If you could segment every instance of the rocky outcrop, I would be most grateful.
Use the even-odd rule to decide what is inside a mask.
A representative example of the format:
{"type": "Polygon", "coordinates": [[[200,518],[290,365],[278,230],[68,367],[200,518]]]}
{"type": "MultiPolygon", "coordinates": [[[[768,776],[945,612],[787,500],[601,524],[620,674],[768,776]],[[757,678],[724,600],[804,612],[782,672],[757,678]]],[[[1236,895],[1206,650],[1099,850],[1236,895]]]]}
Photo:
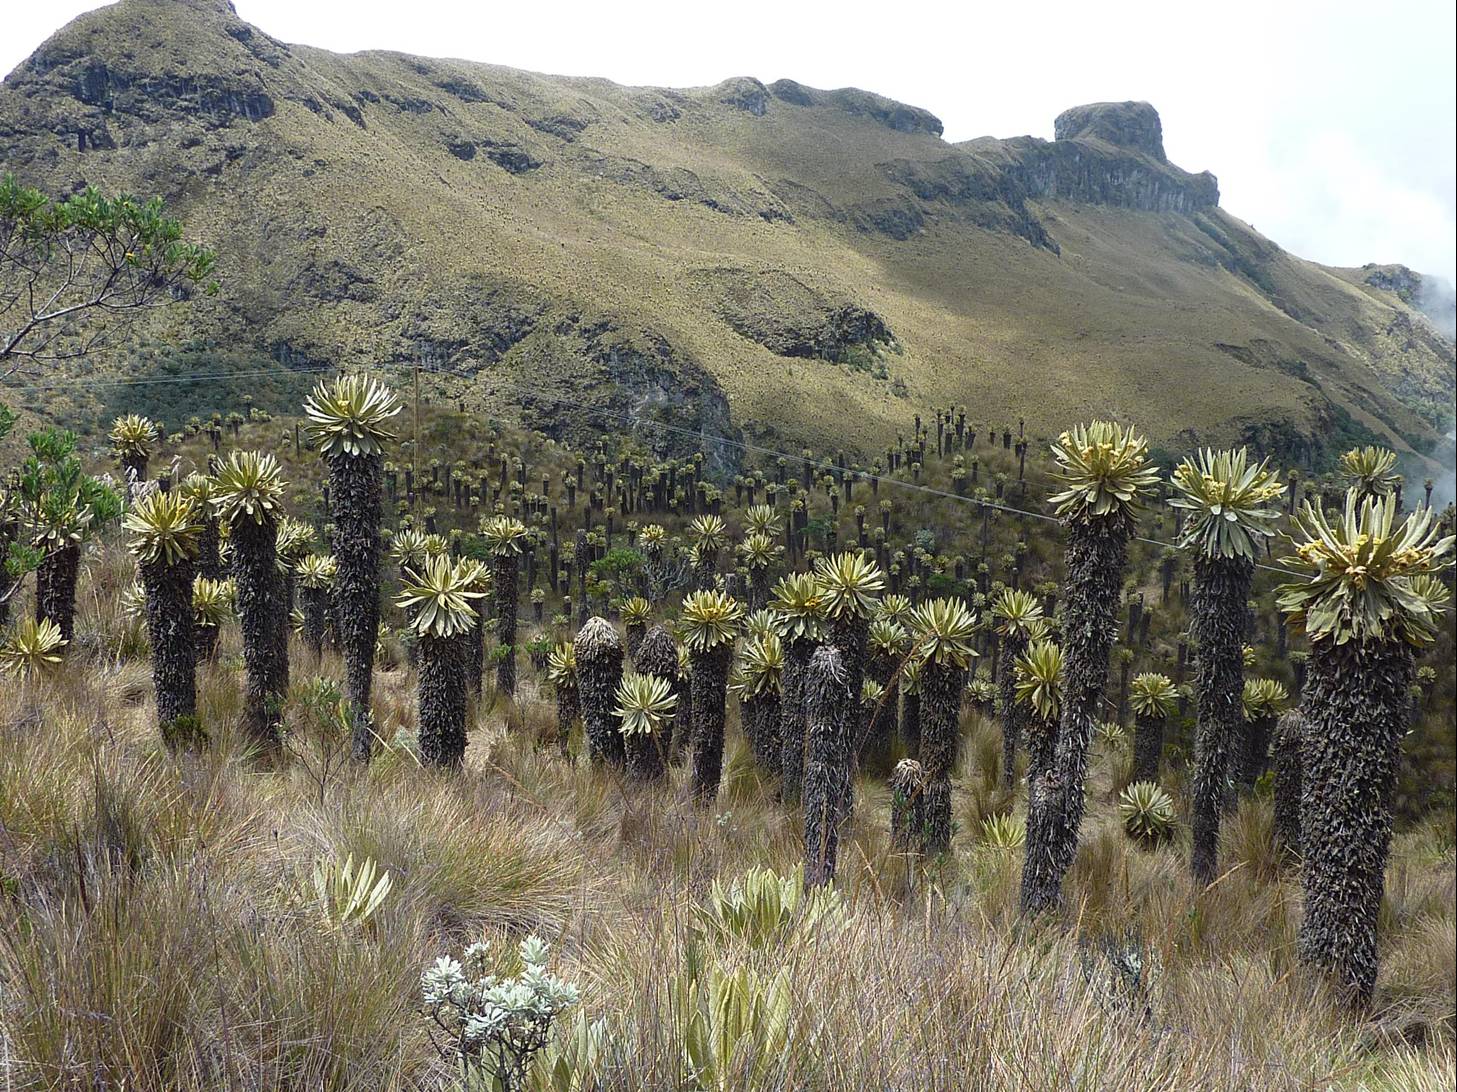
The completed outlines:
{"type": "Polygon", "coordinates": [[[718,313],[734,331],[781,356],[844,362],[857,350],[874,352],[894,344],[894,335],[882,316],[849,300],[833,298],[784,271],[722,268],[702,271],[693,277],[716,299],[718,313]]]}
{"type": "Polygon", "coordinates": [[[548,384],[537,370],[511,394],[526,426],[585,448],[607,432],[632,435],[645,447],[665,457],[685,457],[702,451],[711,476],[721,479],[733,473],[742,461],[741,434],[733,422],[728,399],[719,382],[699,362],[659,333],[614,316],[591,316],[575,312],[559,317],[541,335],[567,367],[567,373],[548,384]],[[566,397],[553,397],[565,387],[566,397]]]}
{"type": "Polygon", "coordinates": [[[848,220],[863,232],[881,234],[898,241],[907,240],[921,230],[925,222],[925,215],[917,203],[905,197],[886,197],[853,204],[846,211],[848,220]]]}
{"type": "Polygon", "coordinates": [[[823,93],[825,102],[851,115],[870,117],[890,129],[908,133],[924,133],[938,137],[943,133],[943,126],[940,120],[928,111],[892,100],[882,96],[855,88],[845,88],[823,93]]]}
{"type": "Polygon", "coordinates": [[[459,159],[469,161],[475,159],[478,152],[486,159],[512,174],[520,174],[539,168],[543,162],[518,145],[486,139],[473,140],[463,137],[446,140],[446,148],[459,159]]]}
{"type": "Polygon", "coordinates": [[[1423,277],[1404,265],[1368,263],[1362,267],[1363,279],[1365,283],[1382,290],[1390,292],[1409,305],[1417,306],[1422,295],[1423,277]]]}
{"type": "Polygon", "coordinates": [[[1208,172],[1194,175],[1167,164],[1157,164],[1145,155],[1114,151],[1111,155],[1094,149],[1081,140],[1045,142],[1024,138],[1014,173],[1029,196],[1037,198],[1058,198],[1149,212],[1188,214],[1219,205],[1217,178],[1208,172]]]}
{"type": "Polygon", "coordinates": [[[684,167],[660,168],[626,157],[589,154],[574,162],[585,173],[625,186],[642,190],[667,201],[699,204],[715,212],[731,216],[755,216],[767,221],[790,221],[794,217],[774,193],[756,188],[743,188],[712,176],[702,176],[684,167]]]}
{"type": "MultiPolygon", "coordinates": [[[[953,153],[933,158],[903,158],[876,164],[886,179],[905,191],[905,197],[880,197],[861,202],[845,210],[847,219],[862,229],[903,241],[922,229],[928,218],[951,216],[985,229],[1018,235],[1036,247],[1060,254],[1059,246],[1027,202],[1058,199],[1158,213],[1192,214],[1218,205],[1218,184],[1212,173],[1190,174],[1165,161],[1157,112],[1145,103],[1080,106],[1064,112],[1056,121],[1057,139],[1051,142],[1030,137],[1004,139],[980,138],[954,147],[953,153]]],[[[782,89],[780,94],[798,94],[798,85],[782,89]]]]}
{"type": "Polygon", "coordinates": [[[1057,252],[1058,248],[1025,203],[1030,193],[1013,172],[964,154],[933,160],[896,160],[878,165],[886,178],[906,188],[921,202],[952,208],[958,216],[988,230],[1008,232],[1022,237],[1033,245],[1057,252]]]}
{"type": "Polygon", "coordinates": [[[755,116],[762,116],[768,111],[769,93],[762,83],[756,79],[744,77],[727,80],[715,89],[716,102],[744,111],[755,116]]]}
{"type": "Polygon", "coordinates": [[[938,137],[944,132],[942,122],[927,110],[901,103],[883,96],[855,88],[844,88],[826,91],[809,88],[792,80],[782,79],[770,85],[768,90],[776,98],[792,105],[805,107],[827,106],[851,115],[869,117],[888,128],[905,133],[923,133],[938,137]]]}
{"type": "MultiPolygon", "coordinates": [[[[1055,122],[1055,139],[1050,142],[1035,137],[981,138],[957,146],[975,161],[965,169],[982,175],[1000,170],[1007,178],[998,184],[1006,199],[1061,199],[1149,212],[1191,214],[1219,205],[1218,179],[1207,171],[1195,175],[1169,163],[1164,154],[1158,113],[1145,102],[1077,106],[1061,113],[1055,122]]],[[[983,191],[993,188],[990,178],[979,185],[983,191]]]]}
{"type": "Polygon", "coordinates": [[[1360,268],[1361,279],[1368,285],[1391,293],[1408,305],[1422,313],[1442,335],[1450,341],[1457,337],[1457,298],[1451,285],[1437,278],[1417,273],[1404,265],[1368,263],[1360,268]]]}
{"type": "Polygon", "coordinates": [[[473,376],[502,360],[511,350],[550,322],[550,300],[530,287],[508,281],[475,277],[445,284],[428,295],[420,304],[418,316],[406,323],[403,333],[406,343],[418,347],[425,359],[457,374],[473,376]]]}
{"type": "MultiPolygon", "coordinates": [[[[73,130],[84,133],[109,133],[116,120],[132,119],[145,124],[163,123],[176,116],[192,117],[211,129],[236,121],[258,122],[274,115],[277,105],[260,80],[246,75],[196,74],[118,70],[92,58],[72,58],[55,54],[37,54],[16,83],[30,82],[38,94],[64,88],[75,104],[65,121],[73,130]]],[[[92,139],[91,146],[111,146],[106,140],[92,139]]]]}
{"type": "Polygon", "coordinates": [[[1142,153],[1162,163],[1167,162],[1162,142],[1161,122],[1157,111],[1147,102],[1124,102],[1120,103],[1098,103],[1072,107],[1060,114],[1054,121],[1054,139],[1059,142],[1090,139],[1099,140],[1116,147],[1142,153]]]}

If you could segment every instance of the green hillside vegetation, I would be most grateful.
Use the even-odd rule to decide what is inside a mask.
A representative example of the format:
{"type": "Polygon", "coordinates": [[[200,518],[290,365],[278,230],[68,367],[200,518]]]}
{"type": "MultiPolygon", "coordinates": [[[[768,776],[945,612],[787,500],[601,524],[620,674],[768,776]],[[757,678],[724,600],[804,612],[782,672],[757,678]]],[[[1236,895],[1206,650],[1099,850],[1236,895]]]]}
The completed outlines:
{"type": "MultiPolygon", "coordinates": [[[[591,434],[552,397],[673,420],[687,428],[871,451],[907,429],[918,406],[964,403],[995,419],[1024,418],[1043,435],[1087,414],[1138,419],[1170,451],[1198,442],[1239,440],[1318,469],[1359,440],[1425,453],[1453,400],[1453,350],[1397,292],[1293,257],[1218,208],[1214,177],[1188,174],[1164,159],[1156,114],[1144,104],[1104,104],[1065,113],[1055,142],[1023,138],[947,144],[931,114],[867,93],[743,79],[681,92],[537,75],[476,63],[371,52],[347,56],[281,43],[240,21],[223,0],[125,0],[82,17],[53,37],[0,87],[0,155],[24,182],[62,193],[84,181],[160,195],[218,255],[219,297],[158,318],[134,346],[91,365],[96,374],[143,372],[181,345],[207,344],[279,368],[423,360],[476,379],[461,396],[471,408],[585,443],[591,434]]],[[[83,383],[65,401],[74,423],[110,410],[83,383]]]]}

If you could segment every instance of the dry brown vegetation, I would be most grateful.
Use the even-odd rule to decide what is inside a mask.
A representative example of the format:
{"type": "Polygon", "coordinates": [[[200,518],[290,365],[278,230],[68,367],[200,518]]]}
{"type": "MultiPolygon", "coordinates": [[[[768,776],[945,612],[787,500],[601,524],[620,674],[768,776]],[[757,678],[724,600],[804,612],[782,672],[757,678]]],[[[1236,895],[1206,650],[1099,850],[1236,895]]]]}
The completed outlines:
{"type": "MultiPolygon", "coordinates": [[[[705,935],[698,914],[712,882],[764,864],[788,874],[800,860],[800,829],[755,770],[747,745],[731,726],[723,790],[711,810],[685,803],[681,769],[661,787],[643,790],[537,743],[555,721],[531,674],[522,681],[522,729],[504,736],[500,711],[478,709],[463,771],[432,774],[395,748],[365,771],[330,761],[330,735],[309,723],[312,664],[296,645],[290,745],[277,760],[247,754],[237,729],[236,633],[200,676],[200,714],[214,735],[209,749],[174,756],[156,738],[143,643],[117,607],[130,563],[117,547],[98,546],[88,561],[78,633],[94,634],[59,673],[0,694],[0,1053],[8,1088],[437,1088],[451,1079],[428,1044],[419,1010],[419,972],[438,955],[482,939],[507,960],[516,939],[533,928],[554,942],[556,972],[582,986],[582,1012],[606,1031],[584,1088],[1451,1088],[1453,1077],[1454,854],[1450,828],[1435,820],[1399,836],[1387,887],[1382,978],[1375,1010],[1360,1019],[1335,1008],[1297,969],[1293,954],[1300,885],[1270,850],[1268,801],[1247,801],[1225,829],[1226,877],[1196,897],[1178,845],[1141,849],[1124,837],[1108,800],[1129,759],[1121,748],[1100,748],[1089,787],[1092,806],[1061,925],[1032,928],[1016,923],[1019,856],[980,841],[981,816],[1021,804],[997,791],[998,728],[970,712],[954,812],[959,831],[949,858],[928,866],[896,856],[888,844],[886,788],[863,777],[838,879],[842,911],[757,945],[705,935]],[[690,961],[788,974],[793,993],[786,1045],[762,1056],[747,1047],[711,1081],[685,1067],[677,982],[690,961]],[[396,880],[381,910],[362,926],[330,927],[306,884],[315,860],[370,856],[396,880]],[[1106,953],[1136,953],[1144,969],[1135,988],[1106,953]]],[[[413,731],[413,675],[390,646],[375,696],[382,735],[413,731]]],[[[337,678],[341,666],[326,654],[321,674],[337,678]]]]}

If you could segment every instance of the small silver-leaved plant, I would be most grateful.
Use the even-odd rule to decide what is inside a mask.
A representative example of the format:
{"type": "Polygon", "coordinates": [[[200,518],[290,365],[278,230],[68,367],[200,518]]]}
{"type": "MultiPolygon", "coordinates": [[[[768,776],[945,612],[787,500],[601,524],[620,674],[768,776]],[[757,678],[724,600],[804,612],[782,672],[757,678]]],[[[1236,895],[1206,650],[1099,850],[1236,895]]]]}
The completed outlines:
{"type": "Polygon", "coordinates": [[[514,979],[485,973],[490,951],[484,944],[471,944],[459,959],[443,955],[421,974],[421,991],[426,1013],[436,1027],[431,1029],[432,1040],[443,1057],[457,1060],[467,1081],[508,1092],[524,1089],[534,1057],[547,1045],[555,1017],[579,1003],[578,987],[554,976],[546,968],[549,945],[533,933],[520,943],[518,953],[522,969],[514,979]]]}

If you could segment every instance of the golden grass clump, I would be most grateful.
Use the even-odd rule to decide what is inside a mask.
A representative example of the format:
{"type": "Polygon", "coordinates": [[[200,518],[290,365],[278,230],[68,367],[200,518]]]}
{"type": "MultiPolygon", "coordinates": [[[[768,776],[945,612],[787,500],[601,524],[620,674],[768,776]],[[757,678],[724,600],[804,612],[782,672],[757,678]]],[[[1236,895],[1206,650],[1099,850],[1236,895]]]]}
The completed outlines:
{"type": "MultiPolygon", "coordinates": [[[[156,736],[144,660],[123,652],[115,603],[125,556],[102,550],[89,559],[79,633],[98,633],[58,671],[0,693],[0,1075],[15,1089],[89,1086],[188,1092],[222,1088],[386,1090],[451,1087],[451,1072],[430,1047],[420,1010],[420,973],[441,955],[483,943],[491,966],[513,975],[510,952],[531,931],[550,941],[554,973],[581,988],[581,1003],[546,1056],[575,1074],[576,1085],[535,1080],[532,1089],[1181,1089],[1450,1088],[1457,978],[1448,955],[1457,941],[1457,867],[1450,831],[1435,819],[1396,836],[1381,923],[1382,971],[1375,1008],[1361,1017],[1339,1009],[1299,969],[1294,946],[1301,911],[1298,866],[1272,849],[1270,801],[1257,789],[1223,825],[1225,875],[1201,891],[1187,878],[1185,827],[1160,842],[1131,840],[1116,812],[1127,748],[1100,747],[1088,778],[1089,807],[1061,921],[1029,926],[1017,917],[1021,852],[988,835],[988,823],[1013,828],[1026,813],[1026,787],[1002,788],[999,725],[979,708],[963,713],[951,852],[932,862],[906,856],[888,837],[889,785],[865,773],[858,778],[831,906],[801,900],[769,929],[711,928],[706,909],[765,868],[797,887],[803,818],[781,804],[730,710],[721,793],[711,808],[689,802],[686,769],[645,785],[556,748],[551,691],[523,677],[512,729],[486,695],[472,713],[472,737],[461,771],[426,771],[412,756],[414,674],[405,655],[380,666],[375,685],[376,726],[391,747],[366,768],[330,758],[329,701],[343,672],[338,656],[296,657],[282,750],[260,754],[240,732],[238,637],[231,625],[197,678],[205,745],[171,751],[156,736]],[[320,862],[354,859],[390,878],[376,910],[360,919],[323,913],[311,877],[320,862]]],[[[1177,794],[1177,770],[1161,782],[1177,794]]]]}

